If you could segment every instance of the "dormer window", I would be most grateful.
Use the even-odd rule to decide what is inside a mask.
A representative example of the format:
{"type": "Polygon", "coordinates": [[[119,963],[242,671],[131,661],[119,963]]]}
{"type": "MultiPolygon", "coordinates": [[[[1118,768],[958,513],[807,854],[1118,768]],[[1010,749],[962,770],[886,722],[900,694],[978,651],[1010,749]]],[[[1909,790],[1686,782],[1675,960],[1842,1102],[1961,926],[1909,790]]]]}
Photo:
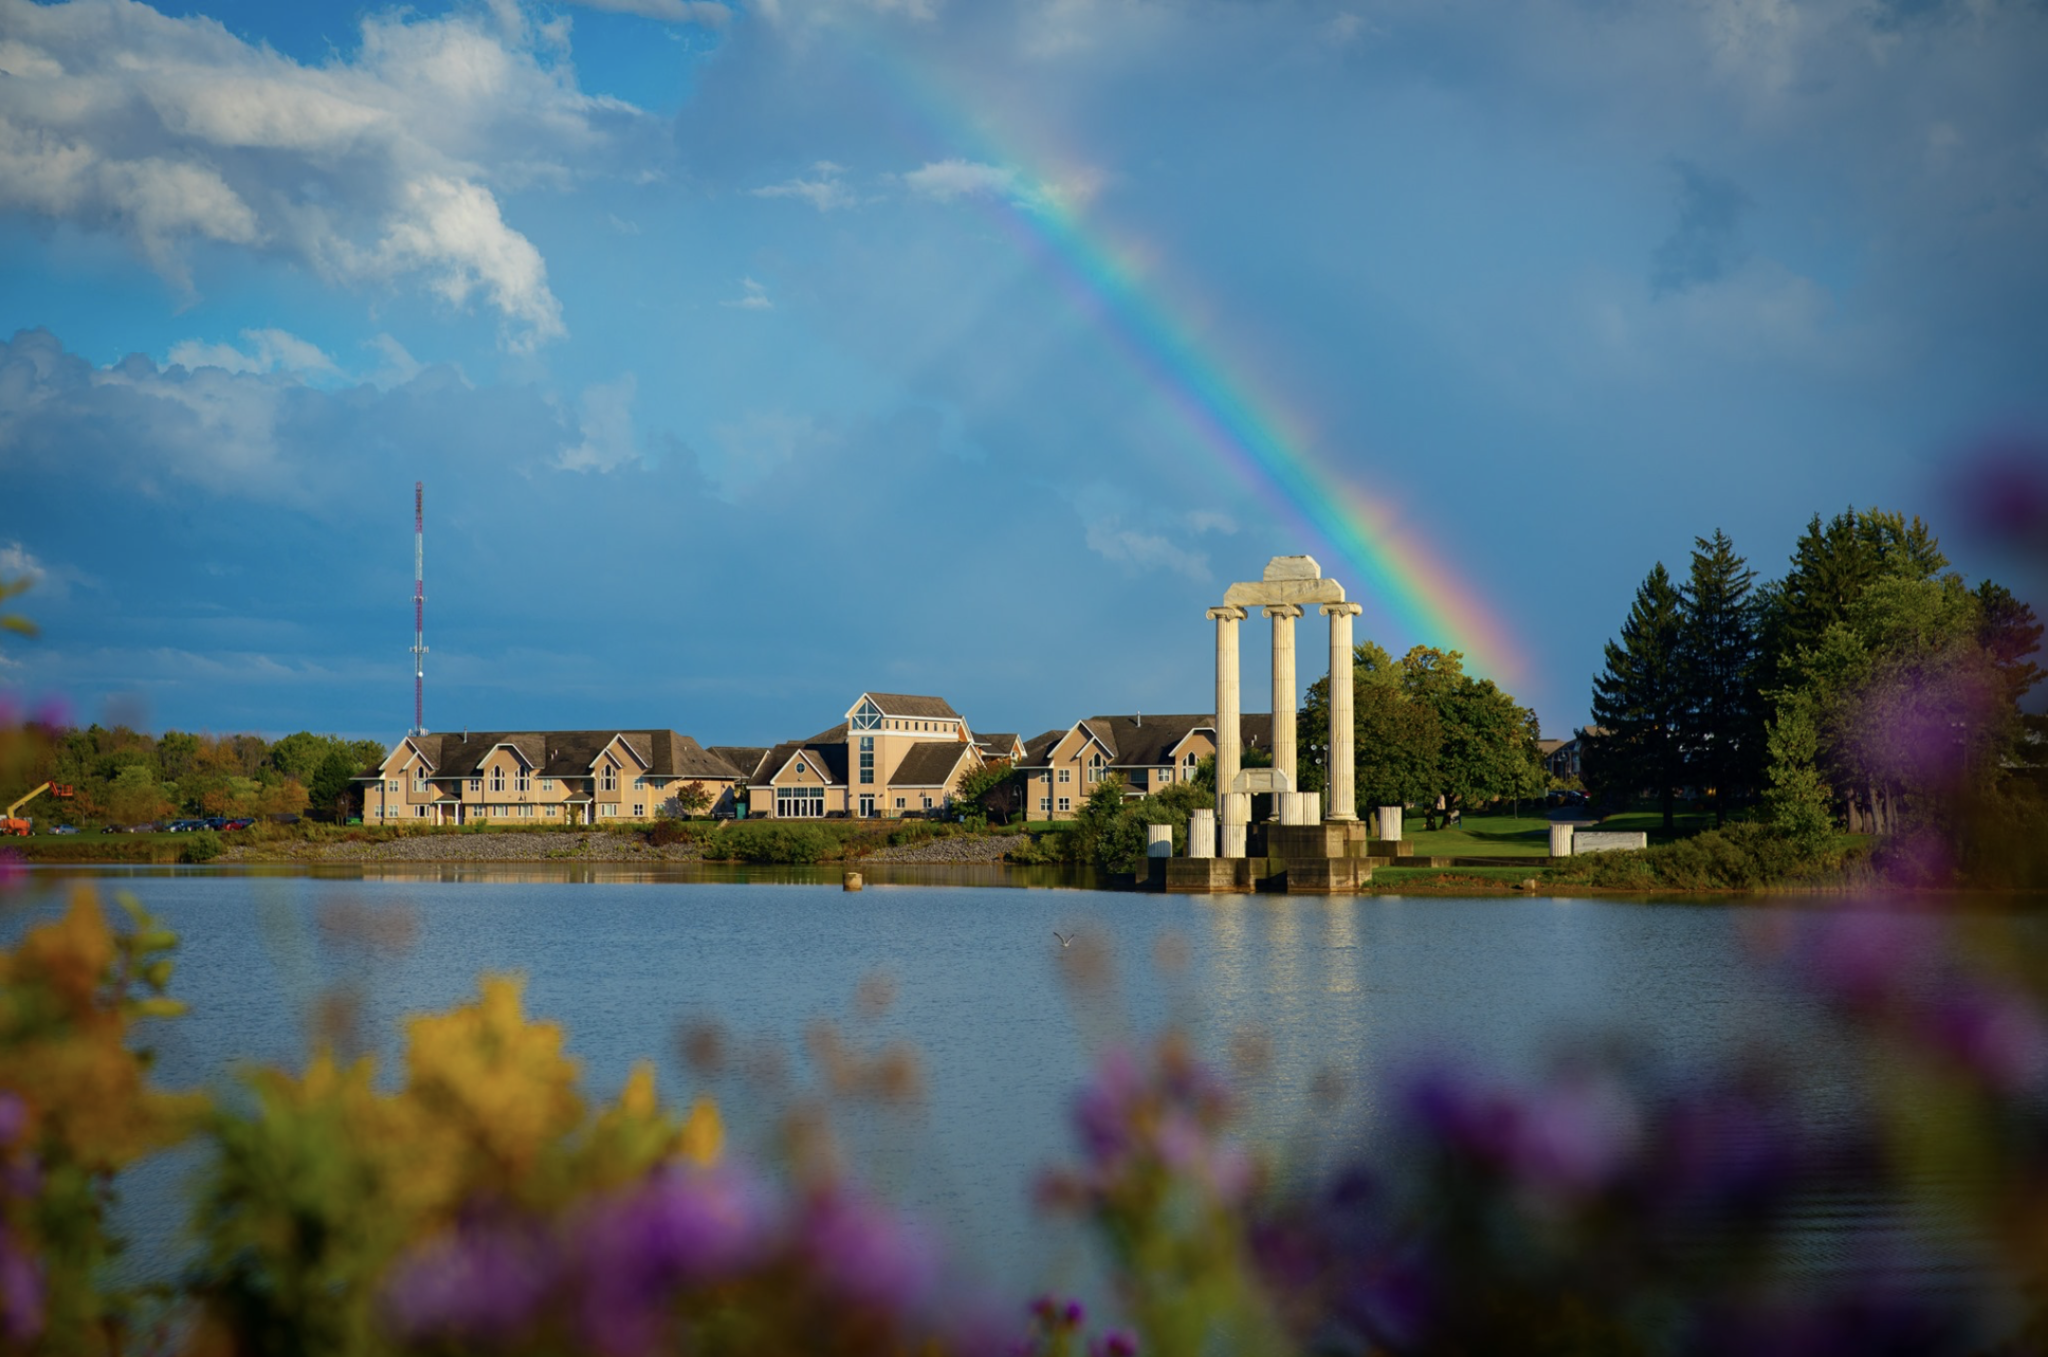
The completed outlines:
{"type": "Polygon", "coordinates": [[[856,730],[870,730],[882,728],[884,724],[881,712],[870,699],[864,697],[856,709],[851,719],[852,728],[856,730]]]}

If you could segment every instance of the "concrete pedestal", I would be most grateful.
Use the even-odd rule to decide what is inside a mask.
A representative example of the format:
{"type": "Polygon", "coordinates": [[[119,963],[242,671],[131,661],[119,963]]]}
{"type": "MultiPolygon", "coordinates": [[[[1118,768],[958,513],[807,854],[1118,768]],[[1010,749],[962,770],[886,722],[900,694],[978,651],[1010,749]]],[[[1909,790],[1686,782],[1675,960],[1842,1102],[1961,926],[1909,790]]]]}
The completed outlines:
{"type": "Polygon", "coordinates": [[[1573,855],[1573,839],[1575,826],[1569,823],[1554,823],[1549,826],[1549,847],[1551,857],[1568,857],[1573,855]]]}
{"type": "Polygon", "coordinates": [[[1378,833],[1373,837],[1389,840],[1400,840],[1403,836],[1403,808],[1399,806],[1380,806],[1378,810],[1378,833]]]}
{"type": "Polygon", "coordinates": [[[1220,828],[1220,839],[1219,858],[1224,859],[1244,859],[1246,854],[1246,825],[1241,822],[1232,823],[1226,822],[1220,828]]]}
{"type": "Polygon", "coordinates": [[[1147,856],[1153,858],[1171,858],[1173,854],[1173,831],[1171,825],[1157,824],[1148,824],[1146,828],[1147,832],[1147,856]]]}
{"type": "Polygon", "coordinates": [[[1194,859],[1214,859],[1217,855],[1216,816],[1213,809],[1204,808],[1192,811],[1189,828],[1189,858],[1194,859]]]}

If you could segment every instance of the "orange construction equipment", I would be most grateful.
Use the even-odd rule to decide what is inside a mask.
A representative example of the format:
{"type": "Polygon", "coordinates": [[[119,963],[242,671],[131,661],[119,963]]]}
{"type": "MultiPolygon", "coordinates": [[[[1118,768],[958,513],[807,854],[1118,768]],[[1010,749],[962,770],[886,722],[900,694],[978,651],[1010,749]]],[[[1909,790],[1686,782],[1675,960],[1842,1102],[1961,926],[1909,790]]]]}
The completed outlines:
{"type": "Polygon", "coordinates": [[[32,832],[33,820],[16,816],[21,808],[46,791],[58,798],[70,798],[74,790],[71,785],[46,782],[34,788],[8,806],[4,817],[0,817],[0,835],[27,836],[32,832]]]}

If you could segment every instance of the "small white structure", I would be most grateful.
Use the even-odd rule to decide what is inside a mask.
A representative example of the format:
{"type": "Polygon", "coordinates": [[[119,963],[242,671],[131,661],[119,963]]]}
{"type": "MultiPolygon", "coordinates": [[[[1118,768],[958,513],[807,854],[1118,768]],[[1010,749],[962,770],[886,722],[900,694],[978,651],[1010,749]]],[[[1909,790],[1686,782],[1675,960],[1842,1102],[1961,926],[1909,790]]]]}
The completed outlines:
{"type": "Polygon", "coordinates": [[[1170,858],[1173,854],[1173,831],[1171,825],[1161,824],[1147,824],[1147,858],[1170,858]]]}
{"type": "Polygon", "coordinates": [[[1192,811],[1189,828],[1189,854],[1190,858],[1213,859],[1216,855],[1216,814],[1213,808],[1202,808],[1192,811]]]}
{"type": "Polygon", "coordinates": [[[1574,854],[1574,824],[1567,822],[1552,822],[1549,827],[1549,852],[1551,857],[1568,857],[1574,854]]]}
{"type": "Polygon", "coordinates": [[[1642,831],[1579,831],[1573,836],[1571,844],[1572,851],[1579,854],[1608,851],[1634,851],[1648,848],[1647,833],[1642,831]]]}
{"type": "Polygon", "coordinates": [[[1378,808],[1379,830],[1377,837],[1386,840],[1398,840],[1402,837],[1403,823],[1403,808],[1399,806],[1382,806],[1378,808]]]}

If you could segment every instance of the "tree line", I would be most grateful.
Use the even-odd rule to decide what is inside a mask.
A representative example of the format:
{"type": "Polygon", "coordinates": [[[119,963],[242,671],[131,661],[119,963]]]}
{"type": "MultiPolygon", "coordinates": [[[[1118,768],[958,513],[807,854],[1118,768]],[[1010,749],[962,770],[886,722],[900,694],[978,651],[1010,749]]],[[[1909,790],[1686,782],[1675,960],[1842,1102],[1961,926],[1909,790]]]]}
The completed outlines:
{"type": "Polygon", "coordinates": [[[176,815],[241,817],[310,813],[325,818],[344,818],[348,811],[352,779],[385,757],[386,747],[374,740],[351,741],[301,730],[271,743],[254,734],[213,735],[170,730],[157,737],[119,725],[109,728],[95,724],[83,729],[50,730],[31,764],[12,773],[19,786],[6,793],[7,800],[44,781],[71,785],[74,797],[64,818],[125,825],[159,820],[176,815]]]}
{"type": "Polygon", "coordinates": [[[1669,829],[1676,801],[1687,792],[1710,799],[1719,824],[1736,807],[1754,807],[1775,829],[1812,841],[1842,829],[1890,836],[1912,829],[1954,831],[1966,814],[1998,802],[2004,815],[2038,800],[2048,726],[2020,706],[2043,673],[2031,660],[2044,632],[2031,607],[1995,581],[1970,584],[1951,565],[1922,519],[1873,508],[1810,519],[1781,578],[1763,584],[1723,531],[1695,540],[1686,581],[1678,584],[1660,561],[1644,579],[1596,678],[1584,763],[1588,790],[1610,804],[1646,794],[1660,803],[1669,829]]]}

